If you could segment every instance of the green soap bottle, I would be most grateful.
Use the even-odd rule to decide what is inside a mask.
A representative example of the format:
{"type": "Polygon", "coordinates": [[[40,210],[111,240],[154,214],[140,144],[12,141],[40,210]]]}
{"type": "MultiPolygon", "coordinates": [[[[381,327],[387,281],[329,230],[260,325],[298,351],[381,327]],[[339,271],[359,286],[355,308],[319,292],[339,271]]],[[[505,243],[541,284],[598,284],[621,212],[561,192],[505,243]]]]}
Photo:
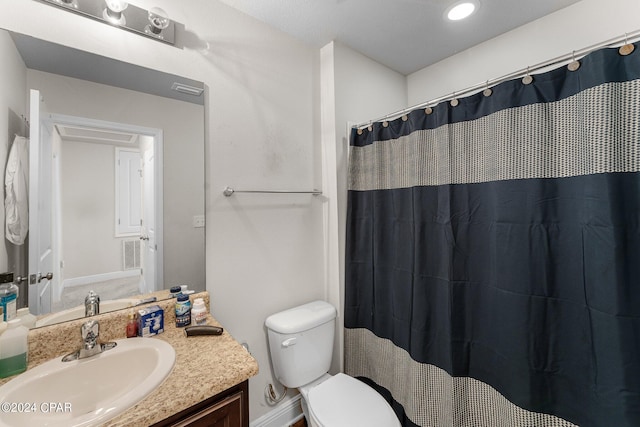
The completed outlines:
{"type": "Polygon", "coordinates": [[[4,378],[24,372],[27,368],[28,328],[22,325],[20,319],[14,319],[7,322],[8,329],[0,335],[0,378],[4,378]]]}

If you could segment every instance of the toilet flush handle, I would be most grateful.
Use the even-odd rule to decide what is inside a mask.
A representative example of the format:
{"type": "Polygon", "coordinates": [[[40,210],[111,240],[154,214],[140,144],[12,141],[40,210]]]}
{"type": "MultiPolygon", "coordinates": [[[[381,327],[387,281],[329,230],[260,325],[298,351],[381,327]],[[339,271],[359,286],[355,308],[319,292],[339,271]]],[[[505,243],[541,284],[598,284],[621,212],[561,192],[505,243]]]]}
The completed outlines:
{"type": "Polygon", "coordinates": [[[282,347],[286,347],[284,348],[290,347],[296,344],[297,340],[297,338],[293,337],[295,338],[290,338],[286,340],[285,340],[281,343],[282,347]]]}

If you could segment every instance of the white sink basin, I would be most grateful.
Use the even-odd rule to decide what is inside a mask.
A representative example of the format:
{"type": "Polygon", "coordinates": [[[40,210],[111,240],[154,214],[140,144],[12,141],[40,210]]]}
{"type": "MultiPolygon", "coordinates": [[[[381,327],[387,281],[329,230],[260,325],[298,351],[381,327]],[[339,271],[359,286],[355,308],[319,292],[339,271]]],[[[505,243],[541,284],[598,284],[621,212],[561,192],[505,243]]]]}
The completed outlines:
{"type": "MultiPolygon", "coordinates": [[[[85,316],[85,305],[80,305],[75,307],[52,314],[36,321],[36,327],[45,326],[71,320],[82,318],[85,316]]],[[[116,300],[105,300],[100,303],[100,312],[101,314],[120,309],[128,308],[139,303],[140,299],[118,299],[116,300]]]]}
{"type": "Polygon", "coordinates": [[[175,351],[171,345],[157,338],[131,338],[116,341],[118,345],[114,348],[89,358],[62,363],[62,357],[53,359],[27,371],[0,387],[0,426],[46,426],[50,427],[93,426],[99,425],[116,416],[133,406],[158,387],[172,370],[175,360],[175,351]]]}

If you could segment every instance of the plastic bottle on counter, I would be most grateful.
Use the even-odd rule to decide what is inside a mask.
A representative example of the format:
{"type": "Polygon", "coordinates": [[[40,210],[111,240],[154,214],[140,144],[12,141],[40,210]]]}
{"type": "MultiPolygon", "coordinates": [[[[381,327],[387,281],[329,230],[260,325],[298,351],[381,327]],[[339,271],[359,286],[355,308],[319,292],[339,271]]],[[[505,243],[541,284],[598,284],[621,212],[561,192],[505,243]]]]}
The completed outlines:
{"type": "Polygon", "coordinates": [[[19,288],[13,283],[4,283],[0,285],[0,307],[2,307],[4,321],[9,321],[17,317],[17,302],[18,292],[19,288]]]}
{"type": "Polygon", "coordinates": [[[191,304],[188,295],[180,294],[177,297],[175,308],[176,323],[176,327],[182,327],[187,326],[191,324],[191,304]]]}
{"type": "Polygon", "coordinates": [[[170,289],[170,297],[172,298],[176,298],[181,292],[181,287],[179,286],[172,286],[170,289]]]}
{"type": "Polygon", "coordinates": [[[207,315],[208,313],[203,298],[195,298],[191,312],[192,322],[196,325],[206,325],[207,321],[207,315]]]}
{"type": "Polygon", "coordinates": [[[138,336],[138,325],[137,320],[134,313],[130,312],[128,316],[128,322],[126,326],[126,338],[130,338],[138,336]]]}
{"type": "Polygon", "coordinates": [[[20,319],[13,319],[8,322],[8,328],[0,337],[0,378],[5,378],[25,371],[27,367],[28,335],[28,328],[22,325],[20,319]]]}
{"type": "Polygon", "coordinates": [[[181,290],[179,291],[183,294],[186,295],[190,295],[196,292],[194,290],[190,290],[188,289],[188,285],[180,285],[181,290]]]}

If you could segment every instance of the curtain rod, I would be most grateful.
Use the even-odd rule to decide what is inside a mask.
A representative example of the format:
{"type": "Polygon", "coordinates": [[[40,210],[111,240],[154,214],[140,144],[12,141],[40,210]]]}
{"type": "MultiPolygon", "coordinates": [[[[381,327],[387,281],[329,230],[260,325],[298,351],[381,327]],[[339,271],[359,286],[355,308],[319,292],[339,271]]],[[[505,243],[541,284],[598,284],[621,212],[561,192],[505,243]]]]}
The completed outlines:
{"type": "Polygon", "coordinates": [[[594,51],[602,48],[616,45],[623,42],[627,44],[632,40],[640,37],[640,29],[630,33],[626,33],[618,37],[569,53],[505,75],[496,79],[489,80],[433,99],[429,101],[418,104],[405,108],[375,119],[355,125],[352,128],[362,129],[375,122],[390,120],[400,117],[411,111],[418,109],[436,105],[444,101],[473,93],[518,77],[527,75],[538,70],[580,58],[594,51]]]}

